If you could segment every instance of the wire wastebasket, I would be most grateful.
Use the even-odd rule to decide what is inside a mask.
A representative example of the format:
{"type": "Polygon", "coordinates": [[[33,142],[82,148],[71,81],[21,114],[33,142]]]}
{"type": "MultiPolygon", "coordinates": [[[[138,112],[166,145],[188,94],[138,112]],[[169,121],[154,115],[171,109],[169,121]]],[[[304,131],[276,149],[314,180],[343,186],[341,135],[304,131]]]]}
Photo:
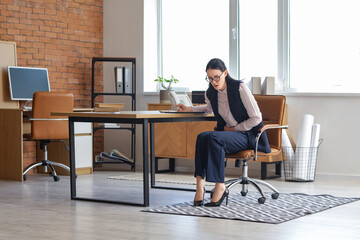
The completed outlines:
{"type": "Polygon", "coordinates": [[[291,147],[283,147],[283,155],[284,163],[283,161],[285,179],[286,181],[303,182],[313,182],[315,178],[318,150],[323,140],[321,138],[317,147],[297,147],[295,150],[291,147]]]}

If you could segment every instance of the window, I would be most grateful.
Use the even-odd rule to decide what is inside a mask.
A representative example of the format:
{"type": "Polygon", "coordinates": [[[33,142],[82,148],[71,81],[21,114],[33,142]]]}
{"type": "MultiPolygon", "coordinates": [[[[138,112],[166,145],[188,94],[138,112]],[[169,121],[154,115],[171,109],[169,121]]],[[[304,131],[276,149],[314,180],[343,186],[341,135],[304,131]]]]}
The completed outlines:
{"type": "Polygon", "coordinates": [[[268,76],[278,77],[278,15],[278,0],[241,0],[239,3],[239,15],[240,19],[239,23],[240,35],[239,43],[240,61],[240,79],[249,79],[254,76],[264,78],[268,76]]]}
{"type": "Polygon", "coordinates": [[[205,68],[208,61],[212,58],[216,57],[222,59],[228,66],[229,60],[229,1],[219,0],[162,0],[162,64],[163,76],[168,79],[173,74],[179,81],[175,87],[185,87],[194,90],[199,90],[206,89],[208,84],[204,79],[206,75],[205,68]]]}
{"type": "MultiPolygon", "coordinates": [[[[157,74],[169,79],[173,75],[180,81],[173,87],[178,88],[186,88],[190,90],[203,90],[207,88],[208,84],[205,80],[205,68],[208,61],[212,58],[216,57],[222,59],[228,66],[229,60],[229,1],[219,0],[164,0],[160,1],[161,6],[158,10],[158,14],[161,14],[159,27],[158,40],[160,43],[158,49],[160,61],[157,63],[161,65],[157,70],[157,74]]],[[[154,66],[147,72],[152,74],[151,78],[146,76],[144,87],[144,91],[155,91],[156,84],[152,81],[157,77],[154,73],[154,66]],[[150,85],[148,81],[151,81],[150,85]]],[[[145,47],[145,54],[155,47],[145,47]]],[[[145,64],[152,64],[156,61],[147,61],[145,57],[145,64]]],[[[157,56],[153,53],[146,56],[157,56]]]]}
{"type": "MultiPolygon", "coordinates": [[[[155,91],[156,84],[152,81],[159,75],[169,79],[172,74],[181,81],[174,87],[185,87],[191,90],[204,90],[208,87],[204,80],[206,63],[215,56],[224,60],[234,78],[250,80],[253,76],[261,77],[272,76],[276,77],[276,90],[287,89],[305,92],[327,91],[332,92],[345,92],[347,87],[353,92],[360,88],[356,86],[360,73],[360,31],[357,25],[360,20],[360,15],[356,12],[359,8],[359,0],[205,0],[146,0],[146,4],[153,1],[157,7],[157,14],[153,21],[157,27],[155,31],[150,31],[154,36],[150,42],[145,39],[145,44],[151,42],[153,47],[148,47],[153,53],[145,56],[145,69],[151,69],[146,74],[144,86],[144,91],[155,91]],[[148,61],[146,56],[150,56],[148,61]]],[[[144,20],[146,26],[152,21],[144,20]]]]}
{"type": "Polygon", "coordinates": [[[358,0],[290,0],[289,5],[290,27],[289,43],[290,43],[289,53],[290,59],[290,88],[318,90],[333,90],[337,88],[354,89],[359,82],[360,72],[360,31],[358,25],[360,21],[360,16],[358,12],[360,5],[358,0]]]}
{"type": "Polygon", "coordinates": [[[180,81],[174,87],[182,87],[192,90],[205,90],[209,84],[204,81],[206,64],[212,58],[216,57],[222,59],[228,68],[232,77],[249,79],[253,76],[277,76],[277,0],[195,0],[151,0],[145,1],[144,18],[145,52],[144,56],[145,62],[144,74],[145,78],[144,91],[155,91],[155,84],[153,80],[159,75],[169,79],[172,74],[180,81]],[[157,19],[152,15],[146,13],[155,8],[156,1],[158,5],[157,12],[157,19]],[[158,26],[156,35],[153,29],[156,22],[158,26]],[[158,44],[156,49],[154,41],[157,37],[158,44]],[[241,27],[239,32],[239,21],[241,27]],[[239,20],[239,11],[241,16],[239,20]]]}

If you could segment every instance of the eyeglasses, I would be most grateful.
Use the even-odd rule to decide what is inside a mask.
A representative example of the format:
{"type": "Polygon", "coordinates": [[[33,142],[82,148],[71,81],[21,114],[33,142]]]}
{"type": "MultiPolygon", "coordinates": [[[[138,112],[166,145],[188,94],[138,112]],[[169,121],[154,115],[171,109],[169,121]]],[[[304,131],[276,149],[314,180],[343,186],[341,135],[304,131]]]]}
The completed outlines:
{"type": "Polygon", "coordinates": [[[212,78],[208,76],[205,77],[205,80],[208,82],[214,82],[212,81],[217,82],[219,82],[221,77],[222,76],[224,72],[223,72],[219,75],[221,76],[216,76],[212,78]]]}

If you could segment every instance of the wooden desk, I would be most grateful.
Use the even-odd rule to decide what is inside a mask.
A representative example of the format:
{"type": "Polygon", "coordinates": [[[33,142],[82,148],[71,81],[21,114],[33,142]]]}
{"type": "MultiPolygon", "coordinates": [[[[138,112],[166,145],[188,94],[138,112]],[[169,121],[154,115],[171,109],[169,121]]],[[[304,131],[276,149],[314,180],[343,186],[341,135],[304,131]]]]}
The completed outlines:
{"type": "Polygon", "coordinates": [[[69,129],[70,137],[69,135],[70,149],[70,175],[71,197],[72,199],[125,204],[141,206],[149,206],[149,157],[149,129],[150,131],[150,151],[151,173],[151,187],[155,187],[155,171],[154,151],[155,147],[154,136],[154,123],[165,122],[178,122],[201,121],[213,121],[215,116],[211,115],[192,113],[161,113],[158,111],[125,111],[114,113],[100,112],[78,112],[52,113],[53,116],[69,116],[69,129]],[[96,123],[94,122],[107,123],[123,123],[140,124],[142,125],[143,145],[143,203],[126,202],[109,200],[107,199],[99,199],[80,197],[76,195],[75,161],[75,156],[74,152],[75,148],[74,141],[74,122],[89,122],[96,123]]]}
{"type": "MultiPolygon", "coordinates": [[[[0,108],[0,179],[23,181],[22,174],[25,166],[23,166],[23,134],[30,134],[29,127],[29,123],[24,124],[24,115],[32,111],[18,108],[0,108]]],[[[63,143],[54,142],[49,145],[49,158],[53,161],[63,163],[69,166],[69,156],[63,143]]],[[[85,131],[83,127],[78,128],[77,137],[78,145],[85,145],[84,149],[92,148],[92,130],[91,126],[85,131]],[[85,142],[80,140],[85,140],[85,142]]],[[[83,155],[89,160],[84,160],[81,168],[77,169],[77,174],[92,173],[92,153],[91,156],[87,155],[83,155]]],[[[56,171],[60,174],[65,175],[70,174],[66,171],[56,167],[56,171]]],[[[39,152],[37,161],[41,161],[43,157],[43,151],[39,152]]],[[[83,111],[83,109],[73,109],[76,110],[83,111]]],[[[92,109],[85,109],[88,111],[92,109]]]]}

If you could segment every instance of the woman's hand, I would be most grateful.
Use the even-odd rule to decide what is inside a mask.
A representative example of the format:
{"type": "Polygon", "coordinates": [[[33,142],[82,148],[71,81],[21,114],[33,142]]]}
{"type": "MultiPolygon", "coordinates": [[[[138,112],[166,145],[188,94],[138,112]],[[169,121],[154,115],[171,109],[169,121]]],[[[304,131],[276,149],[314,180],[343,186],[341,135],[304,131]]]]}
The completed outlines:
{"type": "Polygon", "coordinates": [[[185,106],[184,104],[177,104],[175,105],[178,112],[185,112],[183,111],[188,112],[192,112],[192,107],[188,106],[185,106]]]}
{"type": "Polygon", "coordinates": [[[224,131],[236,131],[235,127],[230,127],[224,126],[224,131]]]}

